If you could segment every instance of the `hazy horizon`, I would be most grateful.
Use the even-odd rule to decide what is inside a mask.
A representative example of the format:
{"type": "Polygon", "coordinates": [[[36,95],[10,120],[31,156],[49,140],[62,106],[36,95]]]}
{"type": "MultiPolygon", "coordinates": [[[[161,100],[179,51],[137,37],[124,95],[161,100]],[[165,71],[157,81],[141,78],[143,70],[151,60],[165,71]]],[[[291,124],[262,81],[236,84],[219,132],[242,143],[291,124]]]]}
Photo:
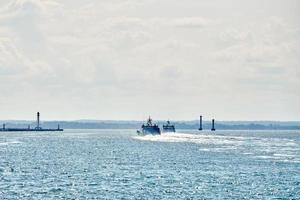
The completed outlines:
{"type": "Polygon", "coordinates": [[[0,120],[35,120],[35,112],[40,111],[42,120],[74,120],[78,119],[115,120],[145,120],[150,114],[153,119],[188,120],[196,120],[201,113],[207,120],[212,119],[230,121],[300,121],[300,0],[253,0],[249,1],[229,0],[225,2],[215,0],[207,1],[193,0],[181,1],[167,0],[163,1],[153,0],[114,0],[93,1],[67,0],[63,1],[53,0],[13,0],[0,2],[0,120]]]}
{"type": "MultiPolygon", "coordinates": [[[[53,122],[57,121],[68,122],[103,122],[108,121],[117,122],[142,122],[146,121],[149,117],[146,117],[142,119],[63,119],[65,120],[59,119],[41,119],[41,123],[46,122],[53,122]]],[[[228,123],[233,122],[233,123],[238,122],[250,122],[248,123],[255,122],[269,122],[288,123],[300,123],[300,120],[240,120],[216,119],[214,118],[216,122],[226,122],[224,123],[230,122],[228,123]]],[[[200,120],[196,118],[192,119],[169,119],[171,118],[165,119],[155,119],[151,118],[155,121],[163,122],[169,120],[172,122],[197,122],[200,120]]],[[[33,119],[0,119],[0,122],[6,121],[10,122],[8,121],[14,122],[12,121],[20,122],[24,121],[25,122],[36,122],[36,118],[31,118],[33,119]]],[[[203,119],[203,122],[208,123],[206,122],[211,122],[212,119],[203,119]]]]}

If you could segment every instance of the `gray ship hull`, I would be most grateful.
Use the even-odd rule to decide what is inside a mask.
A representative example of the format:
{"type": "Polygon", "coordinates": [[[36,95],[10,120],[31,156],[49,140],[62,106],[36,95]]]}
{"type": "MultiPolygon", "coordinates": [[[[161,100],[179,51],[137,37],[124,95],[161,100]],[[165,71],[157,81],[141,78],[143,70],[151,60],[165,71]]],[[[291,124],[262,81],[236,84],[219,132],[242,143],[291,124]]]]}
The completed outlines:
{"type": "Polygon", "coordinates": [[[161,133],[160,129],[158,128],[160,127],[143,127],[141,131],[140,129],[138,132],[139,135],[160,135],[161,133]]]}
{"type": "Polygon", "coordinates": [[[173,126],[169,126],[167,127],[163,127],[163,132],[176,132],[175,127],[173,126]]]}
{"type": "Polygon", "coordinates": [[[175,127],[175,125],[172,125],[169,120],[168,122],[167,120],[167,124],[163,125],[163,132],[176,132],[175,127]]]}

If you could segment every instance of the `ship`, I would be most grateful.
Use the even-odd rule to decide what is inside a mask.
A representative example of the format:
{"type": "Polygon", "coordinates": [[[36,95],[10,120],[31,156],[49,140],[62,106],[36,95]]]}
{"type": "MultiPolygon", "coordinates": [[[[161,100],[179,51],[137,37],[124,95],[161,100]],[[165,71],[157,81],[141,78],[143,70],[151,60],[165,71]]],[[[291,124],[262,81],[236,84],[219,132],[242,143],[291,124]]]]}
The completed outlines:
{"type": "Polygon", "coordinates": [[[151,117],[149,117],[146,124],[144,124],[141,126],[141,130],[139,130],[137,131],[138,135],[160,135],[161,133],[160,129],[157,124],[153,124],[152,121],[151,117]]]}
{"type": "Polygon", "coordinates": [[[167,124],[163,125],[163,132],[176,132],[175,127],[175,126],[171,124],[169,120],[168,119],[167,124]]]}

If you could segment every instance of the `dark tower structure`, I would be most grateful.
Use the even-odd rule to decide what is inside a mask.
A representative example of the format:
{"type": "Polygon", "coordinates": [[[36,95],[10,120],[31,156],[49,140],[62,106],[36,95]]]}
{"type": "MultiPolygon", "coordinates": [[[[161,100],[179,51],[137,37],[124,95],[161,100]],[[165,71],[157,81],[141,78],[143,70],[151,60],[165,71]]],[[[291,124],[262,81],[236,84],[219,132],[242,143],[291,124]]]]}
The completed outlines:
{"type": "Polygon", "coordinates": [[[41,113],[37,112],[37,125],[36,129],[41,129],[40,124],[40,114],[41,113]]]}
{"type": "Polygon", "coordinates": [[[199,130],[198,128],[199,131],[203,130],[202,125],[202,115],[201,114],[200,119],[199,130]]]}
{"type": "Polygon", "coordinates": [[[215,131],[215,119],[212,119],[212,126],[211,131],[215,131]]]}
{"type": "Polygon", "coordinates": [[[63,128],[62,130],[58,124],[58,126],[57,130],[55,127],[55,129],[51,128],[42,128],[40,124],[40,114],[41,113],[37,112],[37,117],[36,126],[33,128],[31,128],[29,124],[27,127],[28,128],[6,128],[5,122],[4,124],[3,122],[3,127],[1,128],[0,126],[0,132],[17,131],[23,131],[25,132],[30,131],[34,131],[38,132],[43,131],[63,131],[63,128]]]}

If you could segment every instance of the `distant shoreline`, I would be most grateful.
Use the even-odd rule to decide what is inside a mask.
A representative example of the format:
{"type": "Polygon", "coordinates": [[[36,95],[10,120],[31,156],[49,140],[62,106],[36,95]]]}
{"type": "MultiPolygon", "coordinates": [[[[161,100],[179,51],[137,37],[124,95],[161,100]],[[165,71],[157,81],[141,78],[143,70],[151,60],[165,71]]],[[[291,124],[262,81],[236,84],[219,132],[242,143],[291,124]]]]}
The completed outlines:
{"type": "MultiPolygon", "coordinates": [[[[57,128],[58,123],[63,129],[138,129],[145,122],[141,121],[124,121],[102,120],[97,121],[95,120],[90,121],[86,120],[81,121],[79,120],[77,121],[43,121],[40,125],[44,128],[52,129],[57,128]]],[[[216,121],[216,129],[219,130],[300,130],[300,122],[294,121],[289,122],[267,121],[216,121]]],[[[0,124],[5,124],[7,128],[25,128],[29,126],[35,127],[35,121],[26,121],[22,120],[18,121],[14,120],[7,120],[9,121],[1,120],[0,124]]],[[[199,124],[198,121],[173,121],[177,129],[195,130],[199,128],[199,124]]],[[[208,131],[211,127],[211,123],[207,121],[203,121],[203,129],[208,131]]],[[[155,121],[161,127],[166,121],[155,121]]]]}

